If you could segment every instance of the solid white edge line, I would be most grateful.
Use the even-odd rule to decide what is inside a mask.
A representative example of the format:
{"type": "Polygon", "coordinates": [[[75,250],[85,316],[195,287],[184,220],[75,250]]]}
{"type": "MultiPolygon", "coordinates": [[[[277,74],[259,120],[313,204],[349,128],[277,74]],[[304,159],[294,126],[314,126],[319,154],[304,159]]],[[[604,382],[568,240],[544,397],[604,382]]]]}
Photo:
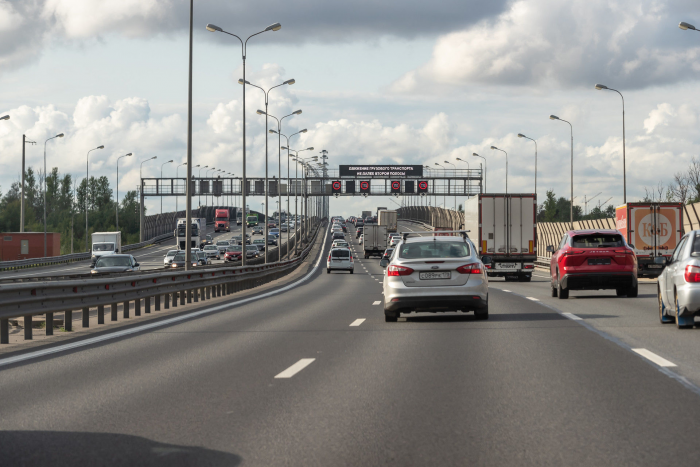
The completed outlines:
{"type": "Polygon", "coordinates": [[[631,349],[636,353],[658,365],[662,367],[676,367],[677,365],[653,353],[646,349],[641,348],[631,349]]]}
{"type": "Polygon", "coordinates": [[[380,305],[381,303],[381,301],[375,301],[374,300],[373,305],[380,305]]]}
{"type": "Polygon", "coordinates": [[[276,290],[230,303],[218,305],[210,308],[187,314],[144,325],[75,342],[3,359],[0,359],[0,367],[48,355],[97,343],[164,326],[207,314],[229,307],[235,307],[275,295],[292,289],[300,285],[310,278],[316,271],[323,257],[324,241],[321,251],[314,267],[308,274],[298,281],[276,290]]]}
{"type": "Polygon", "coordinates": [[[359,326],[367,319],[356,319],[356,320],[352,322],[349,326],[353,327],[354,326],[359,326]]]}
{"type": "Polygon", "coordinates": [[[540,301],[540,300],[534,297],[525,297],[528,299],[534,301],[540,301]]]}
{"type": "Polygon", "coordinates": [[[511,292],[510,290],[502,289],[503,293],[504,292],[512,293],[511,292]]]}
{"type": "Polygon", "coordinates": [[[316,358],[303,358],[291,366],[274,377],[276,379],[284,379],[293,377],[296,374],[312,363],[316,358]]]}
{"type": "Polygon", "coordinates": [[[564,316],[572,320],[581,320],[583,319],[571,313],[560,313],[564,316]]]}

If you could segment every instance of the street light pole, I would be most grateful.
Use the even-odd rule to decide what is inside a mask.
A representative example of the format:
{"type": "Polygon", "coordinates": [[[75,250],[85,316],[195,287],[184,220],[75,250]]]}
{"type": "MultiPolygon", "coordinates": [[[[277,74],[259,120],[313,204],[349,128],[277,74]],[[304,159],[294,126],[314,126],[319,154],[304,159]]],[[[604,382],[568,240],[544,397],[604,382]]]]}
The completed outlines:
{"type": "Polygon", "coordinates": [[[157,156],[154,156],[145,160],[140,163],[140,187],[139,220],[139,234],[140,242],[146,241],[143,234],[144,214],[144,203],[145,197],[143,180],[142,171],[142,167],[145,162],[152,160],[157,159],[157,156]]]}
{"type": "Polygon", "coordinates": [[[160,197],[161,203],[160,214],[162,214],[162,207],[163,195],[162,191],[163,167],[165,165],[173,162],[173,160],[169,160],[161,165],[161,176],[159,181],[160,185],[160,189],[159,191],[161,196],[160,197]]]}
{"type": "Polygon", "coordinates": [[[537,148],[537,144],[536,140],[526,136],[520,133],[518,133],[517,137],[521,138],[525,138],[534,142],[535,144],[535,183],[534,187],[535,195],[537,195],[537,156],[538,152],[537,148]]]}
{"type": "Polygon", "coordinates": [[[596,84],[594,88],[597,90],[608,90],[616,92],[619,94],[622,100],[622,107],[623,139],[623,204],[626,204],[626,155],[625,132],[625,109],[624,98],[622,94],[618,90],[610,88],[604,85],[600,84],[596,84]]]}
{"type": "MultiPolygon", "coordinates": [[[[435,164],[435,165],[440,167],[443,169],[443,173],[446,177],[446,168],[440,164],[436,163],[435,164]]],[[[443,193],[443,205],[446,210],[446,195],[447,194],[443,193]]]]}
{"type": "MultiPolygon", "coordinates": [[[[201,175],[201,170],[203,169],[207,169],[208,167],[208,165],[199,168],[198,177],[200,186],[198,198],[199,201],[198,201],[200,208],[201,206],[201,188],[202,184],[201,175]]],[[[206,176],[206,170],[205,172],[205,178],[206,176]]],[[[205,197],[205,203],[206,201],[206,195],[205,197]]],[[[200,165],[196,166],[199,167],[199,166],[200,165]]]]}
{"type": "Polygon", "coordinates": [[[46,215],[47,209],[46,193],[47,189],[47,179],[48,177],[46,163],[46,146],[47,142],[53,139],[58,138],[64,137],[63,133],[59,134],[50,138],[45,141],[44,152],[44,197],[43,209],[44,231],[44,257],[48,256],[47,255],[47,219],[46,215]]]}
{"type": "Polygon", "coordinates": [[[550,120],[558,120],[569,124],[571,132],[571,191],[570,214],[570,219],[571,227],[573,230],[573,203],[574,199],[573,190],[573,128],[571,123],[558,117],[554,115],[550,115],[550,120]]]}
{"type": "Polygon", "coordinates": [[[484,169],[482,174],[483,178],[483,183],[482,192],[485,193],[487,192],[486,176],[487,174],[487,166],[485,157],[481,156],[477,153],[473,153],[472,156],[477,157],[478,157],[484,160],[484,169]]]}
{"type": "MultiPolygon", "coordinates": [[[[298,153],[307,150],[314,150],[313,146],[305,149],[299,150],[292,150],[296,153],[296,157],[291,159],[296,161],[295,168],[295,183],[294,187],[295,195],[295,218],[294,223],[295,232],[295,255],[299,254],[298,253],[298,249],[299,237],[296,233],[299,230],[297,226],[298,210],[298,162],[298,153]]],[[[288,233],[289,231],[289,222],[288,224],[288,233]]],[[[291,149],[287,148],[288,152],[291,149]]]]}
{"type": "Polygon", "coordinates": [[[507,152],[494,146],[490,146],[492,150],[497,150],[503,152],[506,156],[506,168],[505,187],[505,193],[508,194],[508,157],[507,152]]]}
{"type": "Polygon", "coordinates": [[[85,202],[85,220],[86,224],[85,231],[86,251],[90,251],[89,243],[88,238],[88,220],[89,202],[88,204],[89,196],[89,154],[93,151],[99,149],[103,149],[105,145],[101,145],[97,147],[88,151],[86,157],[86,179],[85,202]]]}
{"type": "MultiPolygon", "coordinates": [[[[293,85],[296,81],[293,79],[287,80],[281,84],[271,87],[266,91],[261,87],[248,82],[243,83],[241,79],[238,80],[239,84],[247,84],[255,87],[263,91],[265,98],[265,134],[266,138],[265,153],[265,189],[264,216],[265,220],[264,225],[264,234],[266,244],[269,234],[268,203],[269,182],[268,161],[268,114],[269,94],[272,89],[285,85],[293,85]]],[[[268,256],[269,250],[266,246],[264,257],[264,263],[268,264],[268,256]]],[[[256,113],[260,114],[260,110],[256,113]]]]}
{"type": "Polygon", "coordinates": [[[467,173],[467,186],[465,186],[465,190],[467,193],[467,197],[469,197],[470,191],[470,179],[469,181],[470,173],[470,169],[469,162],[458,157],[457,156],[456,160],[459,161],[466,163],[468,172],[467,173]]]}
{"type": "MultiPolygon", "coordinates": [[[[25,219],[25,148],[27,143],[32,144],[36,144],[36,142],[32,141],[26,139],[26,135],[23,134],[22,161],[21,188],[20,223],[20,232],[24,232],[25,219]]],[[[9,115],[0,118],[0,120],[9,120],[9,115]]]]}
{"type": "MultiPolygon", "coordinates": [[[[244,41],[238,36],[223,30],[219,27],[212,24],[207,24],[206,29],[212,32],[221,32],[237,38],[241,42],[242,52],[243,76],[243,96],[242,100],[243,106],[243,123],[242,132],[243,136],[242,141],[243,150],[242,167],[242,203],[245,217],[247,183],[246,170],[246,117],[245,113],[246,109],[245,91],[246,77],[246,63],[247,43],[250,38],[267,31],[277,31],[281,29],[281,23],[274,23],[261,31],[251,35],[244,41]]],[[[242,220],[242,233],[243,245],[245,245],[246,233],[246,223],[242,220]]],[[[241,254],[241,265],[245,267],[247,254],[241,254]]],[[[245,247],[242,251],[245,253],[245,247]]]]}

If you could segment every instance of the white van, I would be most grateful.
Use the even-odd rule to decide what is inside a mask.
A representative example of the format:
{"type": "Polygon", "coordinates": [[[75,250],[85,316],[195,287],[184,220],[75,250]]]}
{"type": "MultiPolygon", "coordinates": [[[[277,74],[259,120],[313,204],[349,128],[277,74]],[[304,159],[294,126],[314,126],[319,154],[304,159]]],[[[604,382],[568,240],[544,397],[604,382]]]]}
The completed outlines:
{"type": "Polygon", "coordinates": [[[327,261],[327,273],[330,274],[331,270],[343,270],[350,271],[351,274],[354,273],[354,264],[352,254],[350,250],[346,248],[335,248],[330,251],[327,261]]]}

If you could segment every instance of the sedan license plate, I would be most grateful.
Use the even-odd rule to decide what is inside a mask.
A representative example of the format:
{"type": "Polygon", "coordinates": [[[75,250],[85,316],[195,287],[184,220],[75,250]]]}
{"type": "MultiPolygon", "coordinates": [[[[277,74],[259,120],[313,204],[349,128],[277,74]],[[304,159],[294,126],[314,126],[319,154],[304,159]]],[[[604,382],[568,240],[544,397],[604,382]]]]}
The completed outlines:
{"type": "Polygon", "coordinates": [[[588,265],[610,265],[611,263],[611,259],[609,258],[589,258],[588,261],[588,265]]]}
{"type": "Polygon", "coordinates": [[[424,280],[448,279],[452,278],[451,277],[451,271],[446,271],[444,272],[419,272],[419,279],[424,280]]]}
{"type": "Polygon", "coordinates": [[[517,269],[517,263],[496,263],[496,269],[513,269],[513,270],[517,269]]]}
{"type": "Polygon", "coordinates": [[[663,267],[663,265],[655,264],[652,264],[648,265],[648,268],[653,269],[662,269],[663,267]]]}

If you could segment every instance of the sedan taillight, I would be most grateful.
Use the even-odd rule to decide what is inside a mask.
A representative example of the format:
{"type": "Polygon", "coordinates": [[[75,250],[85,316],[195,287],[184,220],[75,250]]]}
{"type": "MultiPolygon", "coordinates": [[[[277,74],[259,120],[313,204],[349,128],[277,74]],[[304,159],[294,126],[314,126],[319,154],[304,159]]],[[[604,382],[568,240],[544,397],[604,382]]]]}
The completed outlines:
{"type": "Polygon", "coordinates": [[[387,274],[389,276],[407,276],[413,273],[415,271],[412,269],[407,267],[395,265],[391,265],[388,267],[387,274]]]}
{"type": "Polygon", "coordinates": [[[481,265],[478,263],[471,263],[459,267],[455,270],[461,274],[481,274],[482,270],[481,269],[481,265]]]}
{"type": "Polygon", "coordinates": [[[700,282],[700,266],[691,265],[686,266],[684,277],[686,282],[691,283],[696,283],[700,282]]]}

